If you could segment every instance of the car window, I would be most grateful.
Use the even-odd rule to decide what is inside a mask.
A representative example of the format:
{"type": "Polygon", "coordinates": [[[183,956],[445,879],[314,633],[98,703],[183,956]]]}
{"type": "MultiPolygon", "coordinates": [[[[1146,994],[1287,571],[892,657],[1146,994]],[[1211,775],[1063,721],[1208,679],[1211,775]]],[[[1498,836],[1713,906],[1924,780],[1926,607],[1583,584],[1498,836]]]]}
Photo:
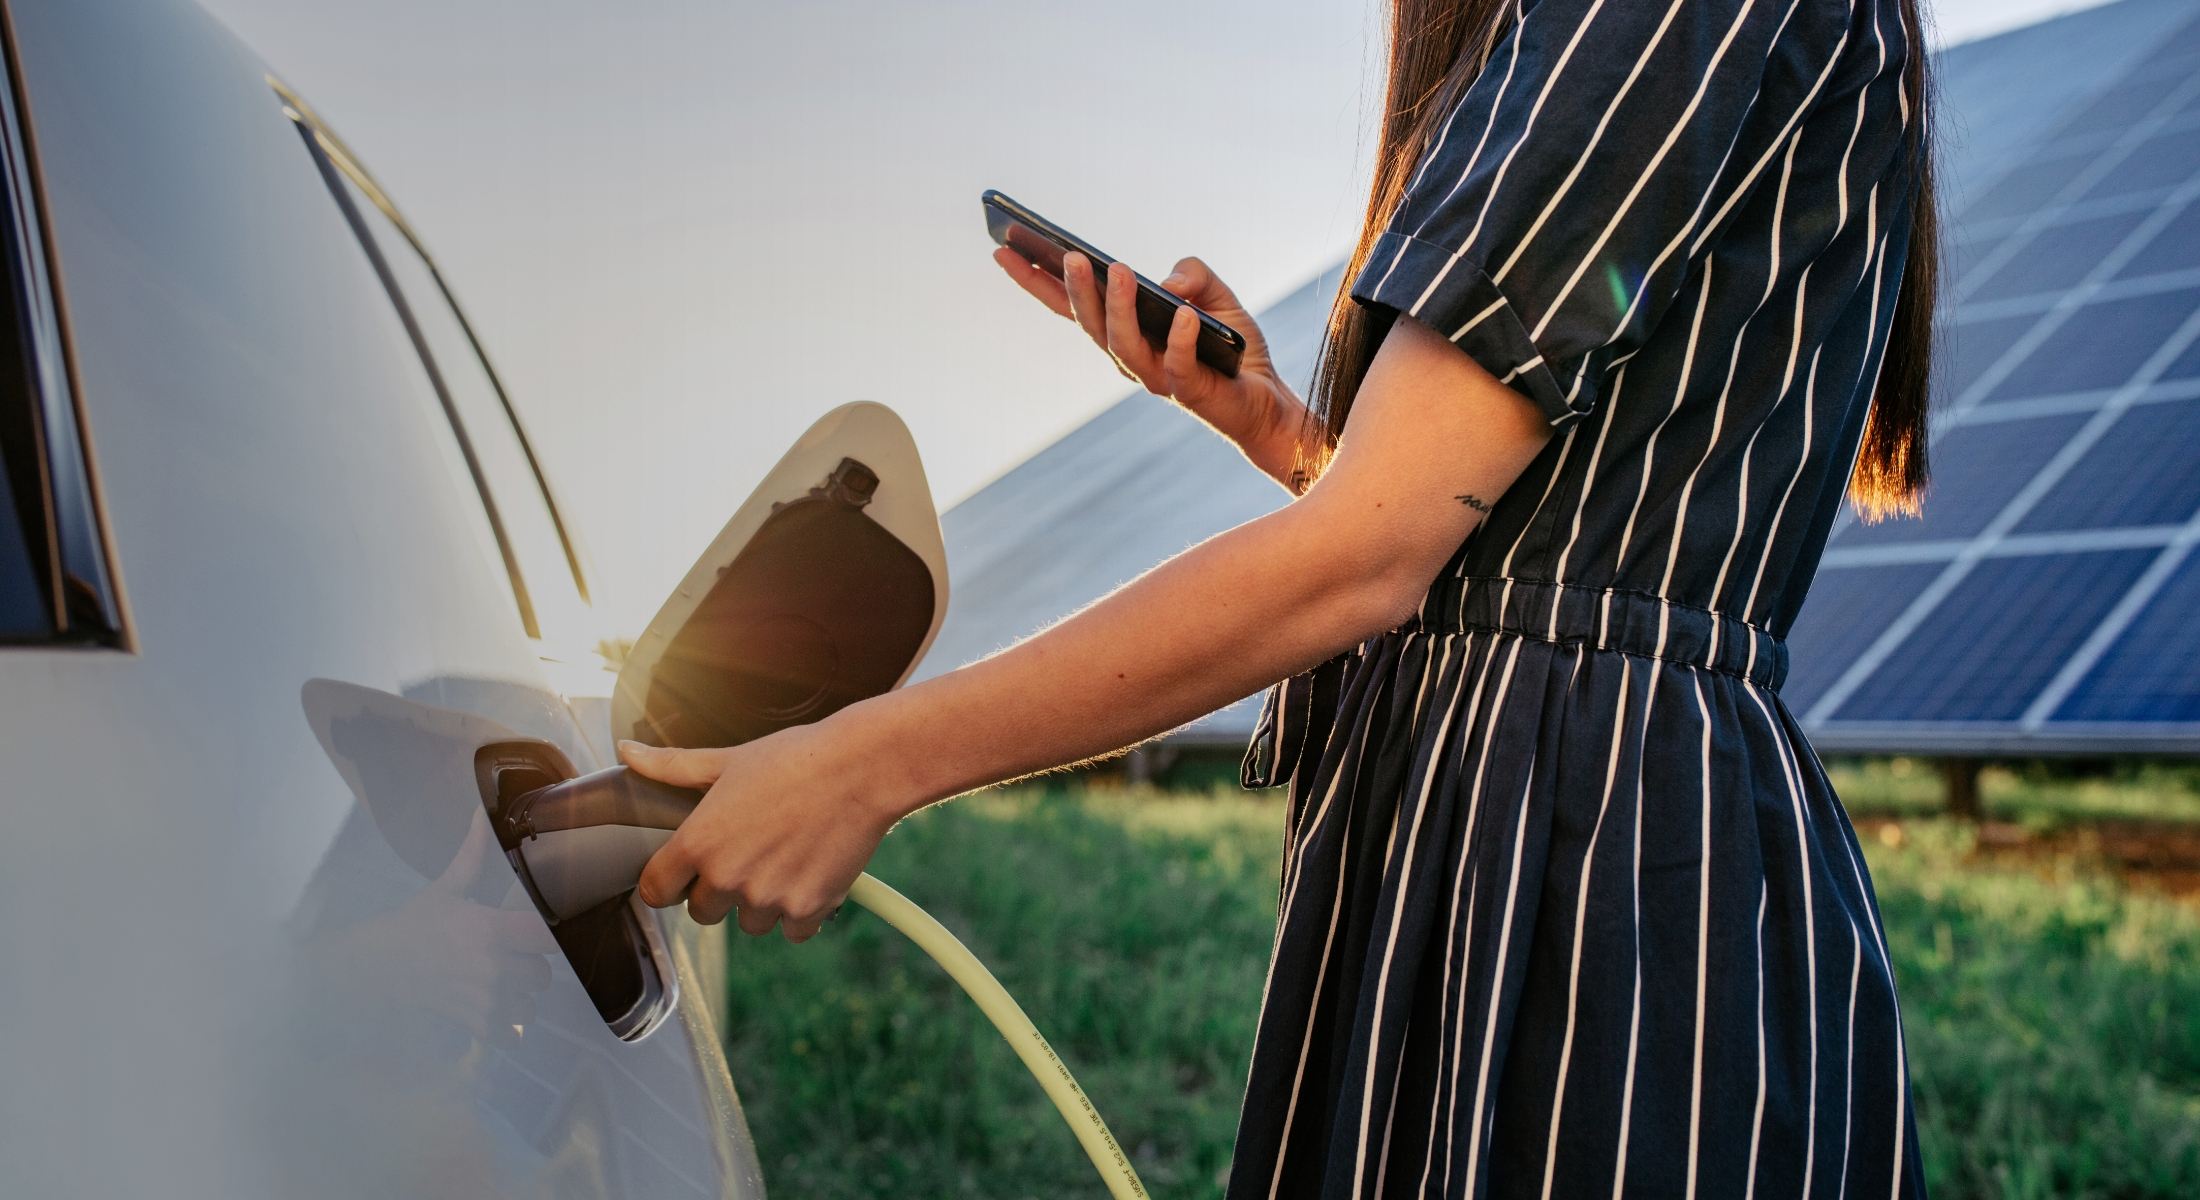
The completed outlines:
{"type": "Polygon", "coordinates": [[[122,644],[119,610],[93,496],[63,343],[61,318],[51,287],[35,176],[9,82],[0,76],[0,247],[0,434],[0,643],[122,644]]]}
{"type": "Polygon", "coordinates": [[[498,381],[433,266],[410,235],[329,154],[302,117],[298,120],[331,188],[391,294],[422,361],[432,389],[442,403],[468,474],[479,492],[514,591],[524,629],[556,656],[595,647],[597,636],[578,550],[555,505],[536,459],[498,381]]]}

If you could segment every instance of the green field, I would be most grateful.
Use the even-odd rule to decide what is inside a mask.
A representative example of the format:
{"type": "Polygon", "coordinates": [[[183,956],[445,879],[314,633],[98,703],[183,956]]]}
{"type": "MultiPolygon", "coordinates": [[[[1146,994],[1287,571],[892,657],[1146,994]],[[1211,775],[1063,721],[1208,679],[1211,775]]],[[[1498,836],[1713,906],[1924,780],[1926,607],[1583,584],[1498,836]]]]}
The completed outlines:
{"type": "MultiPolygon", "coordinates": [[[[2152,759],[2006,762],[1989,764],[1980,772],[1979,787],[1984,817],[2040,828],[2102,820],[2143,820],[2200,823],[2200,766],[2152,759]]],[[[1826,765],[1838,793],[1852,815],[1932,816],[1944,808],[1943,782],[1931,761],[1897,757],[1873,759],[1831,759],[1826,765]]]]}
{"type": "MultiPolygon", "coordinates": [[[[1968,827],[1924,818],[1905,822],[1901,838],[1867,836],[1906,1009],[1924,1153],[1937,1197],[2188,1197],[2200,1195],[2200,914],[2190,905],[2132,891],[2074,861],[1995,867],[1974,860],[1968,827]]],[[[1077,1073],[1157,1196],[1220,1196],[1273,928],[1281,806],[1242,794],[1066,793],[1059,788],[969,798],[905,822],[884,844],[871,870],[930,909],[990,964],[1077,1073]]],[[[1104,1197],[1088,1161],[1021,1065],[945,975],[880,921],[853,907],[805,947],[736,936],[730,959],[729,1056],[773,1194],[787,1197],[1104,1197]]]]}

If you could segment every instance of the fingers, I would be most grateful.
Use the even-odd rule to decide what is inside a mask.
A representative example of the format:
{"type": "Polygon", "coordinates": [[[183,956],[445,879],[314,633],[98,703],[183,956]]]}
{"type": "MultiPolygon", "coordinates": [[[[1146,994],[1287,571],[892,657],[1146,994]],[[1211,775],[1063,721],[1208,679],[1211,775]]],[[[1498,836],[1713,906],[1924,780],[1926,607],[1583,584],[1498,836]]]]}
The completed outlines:
{"type": "Polygon", "coordinates": [[[1067,291],[1062,281],[1010,249],[1003,247],[994,250],[993,258],[1017,285],[1064,319],[1075,320],[1067,291]]]}
{"type": "Polygon", "coordinates": [[[728,752],[722,749],[678,749],[651,747],[635,741],[623,740],[618,743],[619,756],[623,763],[648,778],[681,787],[708,788],[723,773],[728,752]]]}
{"type": "MultiPolygon", "coordinates": [[[[1094,343],[1110,355],[1121,375],[1144,388],[1147,383],[1116,350],[1113,329],[1118,323],[1112,315],[1113,306],[1112,293],[1119,264],[1111,264],[1106,280],[1096,279],[1090,261],[1081,254],[1073,252],[1065,257],[1065,279],[1077,321],[1094,343]]],[[[1120,268],[1127,280],[1128,268],[1120,268]]]]}
{"type": "Polygon", "coordinates": [[[1106,304],[1108,348],[1122,369],[1150,392],[1166,395],[1167,384],[1159,357],[1154,351],[1138,321],[1136,309],[1137,286],[1133,273],[1121,264],[1112,264],[1108,271],[1106,304]]]}
{"type": "Polygon", "coordinates": [[[1189,407],[1196,407],[1215,380],[1217,374],[1197,360],[1197,344],[1200,331],[1200,320],[1190,308],[1179,308],[1172,319],[1162,363],[1168,394],[1189,407]]]}
{"type": "Polygon", "coordinates": [[[829,905],[822,906],[804,915],[791,912],[783,913],[781,929],[788,941],[797,944],[804,942],[819,933],[824,925],[837,919],[848,901],[845,890],[829,905]]]}
{"type": "MultiPolygon", "coordinates": [[[[688,915],[699,924],[716,925],[732,914],[743,933],[762,937],[782,925],[789,941],[799,943],[814,935],[839,907],[839,901],[821,904],[744,898],[738,889],[713,885],[707,876],[690,876],[684,887],[688,915]]],[[[660,905],[650,900],[649,883],[645,875],[644,900],[659,908],[678,902],[676,898],[660,905]]]]}
{"type": "Polygon", "coordinates": [[[647,862],[640,879],[637,890],[644,903],[653,908],[666,908],[678,904],[687,897],[691,887],[697,880],[697,871],[682,849],[669,842],[647,862]]]}
{"type": "Polygon", "coordinates": [[[780,922],[782,915],[780,911],[770,907],[747,905],[737,909],[737,923],[744,933],[759,937],[766,935],[780,922]]]}
{"type": "Polygon", "coordinates": [[[1072,308],[1072,317],[1095,343],[1105,349],[1108,345],[1105,306],[1090,260],[1080,253],[1072,252],[1065,256],[1064,267],[1065,292],[1072,308]]]}
{"type": "Polygon", "coordinates": [[[1262,360],[1267,353],[1264,336],[1252,314],[1247,312],[1232,290],[1226,285],[1199,258],[1191,257],[1179,261],[1170,275],[1161,281],[1161,286],[1233,328],[1246,339],[1246,355],[1249,360],[1262,360]]]}

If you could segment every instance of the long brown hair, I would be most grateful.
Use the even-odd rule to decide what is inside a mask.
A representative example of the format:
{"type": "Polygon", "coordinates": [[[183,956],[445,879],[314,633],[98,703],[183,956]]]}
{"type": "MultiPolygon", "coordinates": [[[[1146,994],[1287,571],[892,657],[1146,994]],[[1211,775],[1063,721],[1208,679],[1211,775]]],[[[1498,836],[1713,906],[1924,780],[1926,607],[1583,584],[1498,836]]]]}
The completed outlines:
{"type": "MultiPolygon", "coordinates": [[[[1307,457],[1302,475],[1317,474],[1341,436],[1353,399],[1389,326],[1388,315],[1371,312],[1349,297],[1349,290],[1407,190],[1412,173],[1463,91],[1477,78],[1514,21],[1513,0],[1390,0],[1386,83],[1374,175],[1362,229],[1333,306],[1312,389],[1307,457]]],[[[1850,500],[1867,521],[1898,512],[1916,514],[1928,479],[1927,424],[1934,351],[1933,321],[1941,271],[1931,118],[1931,87],[1917,0],[1899,0],[1908,47],[1904,60],[1904,91],[1911,110],[1905,147],[1912,227],[1889,337],[1849,488],[1850,500]]]]}

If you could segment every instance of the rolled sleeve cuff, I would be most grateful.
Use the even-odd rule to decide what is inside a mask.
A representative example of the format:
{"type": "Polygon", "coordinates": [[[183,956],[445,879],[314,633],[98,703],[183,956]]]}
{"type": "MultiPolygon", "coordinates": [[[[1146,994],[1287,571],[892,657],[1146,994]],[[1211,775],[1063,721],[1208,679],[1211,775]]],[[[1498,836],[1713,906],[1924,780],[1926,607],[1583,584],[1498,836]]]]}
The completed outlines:
{"type": "Polygon", "coordinates": [[[1594,408],[1596,388],[1587,360],[1552,365],[1534,341],[1506,295],[1476,265],[1447,248],[1392,231],[1382,234],[1350,293],[1356,301],[1409,315],[1458,345],[1501,382],[1533,401],[1555,428],[1565,428],[1594,408]]]}

